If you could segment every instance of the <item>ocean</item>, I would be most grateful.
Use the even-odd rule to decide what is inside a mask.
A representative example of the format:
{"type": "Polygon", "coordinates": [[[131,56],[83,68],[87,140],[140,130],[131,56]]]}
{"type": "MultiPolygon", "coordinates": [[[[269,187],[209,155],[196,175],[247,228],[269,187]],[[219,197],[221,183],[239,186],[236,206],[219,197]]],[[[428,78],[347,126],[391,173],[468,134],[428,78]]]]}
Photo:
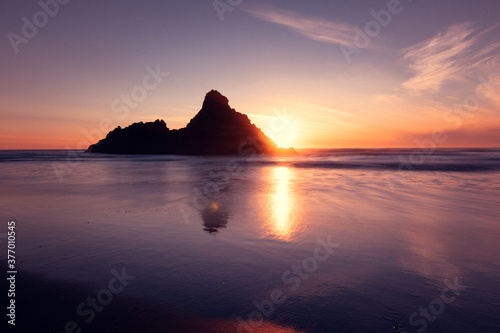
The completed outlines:
{"type": "MultiPolygon", "coordinates": [[[[221,157],[104,155],[62,150],[0,151],[0,240],[2,276],[7,276],[8,222],[15,221],[15,324],[8,327],[19,332],[408,332],[500,332],[500,149],[347,149],[311,150],[299,150],[300,155],[283,157],[246,155],[221,157]]],[[[2,294],[12,285],[2,278],[2,294]]]]}

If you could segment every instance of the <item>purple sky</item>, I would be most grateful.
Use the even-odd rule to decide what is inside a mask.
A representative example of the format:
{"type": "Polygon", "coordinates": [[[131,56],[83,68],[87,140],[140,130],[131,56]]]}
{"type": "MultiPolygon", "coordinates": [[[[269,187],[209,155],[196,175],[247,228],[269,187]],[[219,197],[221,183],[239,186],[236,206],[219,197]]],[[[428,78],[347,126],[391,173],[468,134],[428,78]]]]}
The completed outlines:
{"type": "MultiPolygon", "coordinates": [[[[60,5],[53,17],[40,13],[42,7],[38,1],[3,1],[0,5],[1,20],[0,69],[0,149],[19,148],[62,148],[90,145],[94,139],[102,138],[111,127],[164,118],[170,128],[183,127],[199,111],[204,95],[211,89],[216,89],[229,98],[231,106],[247,114],[255,123],[278,141],[286,139],[297,147],[390,147],[413,146],[432,137],[432,131],[446,132],[446,140],[437,143],[442,146],[500,146],[500,84],[481,85],[482,79],[500,81],[500,1],[431,0],[371,1],[233,1],[219,0],[228,11],[218,13],[212,1],[73,1],[60,5]],[[24,18],[31,23],[38,21],[38,32],[27,38],[23,34],[24,18]],[[372,13],[389,9],[393,10],[389,21],[377,23],[372,13]],[[356,43],[357,27],[364,31],[368,23],[369,43],[356,43]],[[147,77],[156,68],[168,73],[159,82],[147,77]],[[272,127],[274,117],[279,117],[288,127],[284,132],[272,127]],[[134,93],[130,105],[123,98],[134,93]],[[149,88],[144,88],[145,78],[149,88]]],[[[50,4],[49,11],[54,9],[55,0],[40,2],[50,4]]]]}

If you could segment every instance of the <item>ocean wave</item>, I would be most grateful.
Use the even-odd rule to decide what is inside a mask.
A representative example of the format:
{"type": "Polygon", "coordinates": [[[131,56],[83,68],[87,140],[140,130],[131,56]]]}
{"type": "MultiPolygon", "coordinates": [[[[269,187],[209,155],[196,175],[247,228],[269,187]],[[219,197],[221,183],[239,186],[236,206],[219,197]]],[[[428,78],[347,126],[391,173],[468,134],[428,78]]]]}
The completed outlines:
{"type": "Polygon", "coordinates": [[[296,168],[360,169],[419,171],[459,171],[463,172],[500,170],[500,149],[492,148],[467,148],[449,149],[437,149],[431,152],[413,149],[316,149],[300,150],[300,155],[283,157],[266,155],[252,156],[205,156],[151,155],[123,155],[89,154],[82,151],[54,150],[8,150],[0,151],[0,163],[32,162],[34,163],[53,162],[81,163],[105,161],[118,163],[123,162],[136,162],[140,163],[155,162],[170,162],[183,161],[189,164],[206,164],[221,165],[235,159],[239,164],[249,167],[254,166],[284,166],[296,168]]]}

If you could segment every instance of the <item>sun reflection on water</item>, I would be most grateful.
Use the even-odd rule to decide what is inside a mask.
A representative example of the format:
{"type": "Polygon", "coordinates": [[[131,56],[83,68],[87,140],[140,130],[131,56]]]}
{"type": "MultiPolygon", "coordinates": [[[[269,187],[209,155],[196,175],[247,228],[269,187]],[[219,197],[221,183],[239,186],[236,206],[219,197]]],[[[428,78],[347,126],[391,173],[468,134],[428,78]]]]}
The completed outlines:
{"type": "Polygon", "coordinates": [[[274,185],[271,196],[270,205],[270,219],[268,225],[268,229],[270,234],[277,238],[288,241],[292,239],[297,230],[297,213],[296,204],[294,198],[291,180],[291,173],[289,167],[278,167],[272,169],[272,182],[274,185]]]}

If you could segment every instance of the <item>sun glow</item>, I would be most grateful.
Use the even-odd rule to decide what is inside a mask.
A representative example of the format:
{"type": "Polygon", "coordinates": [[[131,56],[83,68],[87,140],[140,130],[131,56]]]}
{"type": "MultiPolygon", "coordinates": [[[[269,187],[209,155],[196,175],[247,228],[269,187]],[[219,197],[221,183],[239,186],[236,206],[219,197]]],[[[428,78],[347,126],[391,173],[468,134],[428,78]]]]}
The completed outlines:
{"type": "Polygon", "coordinates": [[[297,129],[296,120],[290,116],[284,115],[280,115],[275,117],[271,118],[269,128],[265,133],[269,137],[280,147],[284,148],[288,148],[293,146],[296,142],[297,134],[297,129]]]}

